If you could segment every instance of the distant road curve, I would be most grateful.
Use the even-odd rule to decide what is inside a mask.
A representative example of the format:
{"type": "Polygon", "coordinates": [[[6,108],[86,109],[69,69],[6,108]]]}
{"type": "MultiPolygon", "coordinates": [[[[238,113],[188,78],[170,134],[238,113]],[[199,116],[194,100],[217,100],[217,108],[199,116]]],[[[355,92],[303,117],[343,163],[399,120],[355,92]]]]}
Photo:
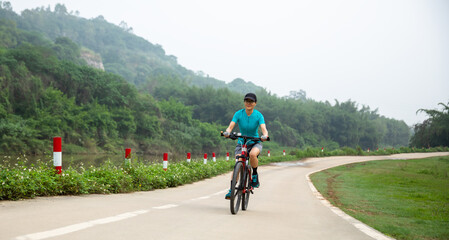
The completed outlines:
{"type": "Polygon", "coordinates": [[[260,167],[261,186],[251,197],[248,210],[232,215],[229,210],[229,202],[223,198],[230,183],[230,173],[195,183],[168,189],[127,194],[48,197],[19,201],[0,201],[0,239],[165,239],[235,239],[239,238],[268,239],[391,239],[350,217],[333,207],[320,196],[308,179],[310,173],[348,163],[386,159],[407,159],[437,156],[449,156],[449,152],[444,153],[425,153],[401,154],[386,156],[360,156],[312,158],[295,162],[277,163],[260,167]]]}

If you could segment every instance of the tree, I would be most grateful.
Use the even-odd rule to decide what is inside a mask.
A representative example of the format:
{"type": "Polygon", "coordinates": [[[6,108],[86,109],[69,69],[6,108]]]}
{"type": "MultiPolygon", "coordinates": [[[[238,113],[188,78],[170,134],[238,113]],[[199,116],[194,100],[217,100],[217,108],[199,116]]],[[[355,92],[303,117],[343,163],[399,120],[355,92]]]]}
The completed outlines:
{"type": "Polygon", "coordinates": [[[424,123],[414,125],[414,134],[411,139],[410,145],[416,147],[428,147],[445,146],[449,146],[449,101],[448,104],[438,103],[443,107],[442,111],[427,109],[420,109],[416,112],[424,112],[431,117],[423,122],[424,123]]]}
{"type": "Polygon", "coordinates": [[[66,6],[63,4],[59,4],[59,3],[55,5],[55,9],[54,10],[56,14],[67,15],[68,13],[66,6]]]}
{"type": "Polygon", "coordinates": [[[64,60],[69,61],[76,63],[83,63],[85,62],[80,59],[80,47],[75,43],[68,38],[66,37],[58,37],[55,41],[55,46],[54,44],[53,49],[60,60],[64,60]]]}
{"type": "Polygon", "coordinates": [[[296,91],[290,91],[290,93],[288,97],[288,98],[296,100],[301,100],[305,101],[306,99],[306,91],[305,91],[301,89],[302,90],[296,91]]]}
{"type": "Polygon", "coordinates": [[[9,1],[0,1],[0,7],[8,11],[13,11],[11,4],[9,1]]]}

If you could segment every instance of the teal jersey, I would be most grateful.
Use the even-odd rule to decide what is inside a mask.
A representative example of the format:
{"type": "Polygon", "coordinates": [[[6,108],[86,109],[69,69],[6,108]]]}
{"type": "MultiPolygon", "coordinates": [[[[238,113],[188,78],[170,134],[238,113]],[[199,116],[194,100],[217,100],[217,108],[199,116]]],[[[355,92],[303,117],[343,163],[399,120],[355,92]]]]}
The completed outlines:
{"type": "MultiPolygon", "coordinates": [[[[254,109],[252,115],[248,116],[245,109],[241,109],[234,114],[232,121],[239,125],[239,128],[242,135],[244,135],[252,137],[259,137],[258,130],[258,129],[261,124],[265,124],[264,118],[262,114],[257,110],[254,109]]],[[[243,144],[243,139],[239,138],[238,142],[239,144],[243,144]]],[[[249,141],[248,143],[250,146],[253,142],[254,141],[249,141]]]]}

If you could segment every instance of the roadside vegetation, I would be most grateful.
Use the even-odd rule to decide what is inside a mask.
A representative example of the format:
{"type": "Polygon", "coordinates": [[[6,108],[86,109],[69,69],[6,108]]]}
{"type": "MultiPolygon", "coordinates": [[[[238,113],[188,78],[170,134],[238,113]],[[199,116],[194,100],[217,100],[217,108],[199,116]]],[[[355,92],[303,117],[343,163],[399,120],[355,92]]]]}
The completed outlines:
{"type": "MultiPolygon", "coordinates": [[[[63,170],[62,175],[57,175],[50,159],[39,161],[35,164],[29,164],[25,154],[14,159],[15,164],[11,164],[10,157],[4,156],[2,165],[0,163],[0,200],[15,200],[31,198],[42,196],[97,194],[126,193],[140,191],[145,191],[168,188],[190,183],[232,171],[235,161],[231,158],[228,162],[223,158],[219,158],[214,163],[210,158],[206,165],[203,163],[203,159],[192,160],[191,163],[183,162],[169,163],[167,171],[163,171],[162,164],[146,164],[132,160],[133,164],[127,167],[124,163],[118,166],[109,161],[104,162],[101,166],[85,166],[81,164],[78,166],[71,166],[63,170]]],[[[265,157],[260,160],[261,165],[271,162],[287,161],[295,159],[295,156],[278,156],[276,157],[265,157]]]]}
{"type": "MultiPolygon", "coordinates": [[[[100,194],[123,193],[168,188],[190,183],[222,174],[231,171],[234,165],[232,157],[228,162],[223,158],[217,158],[216,162],[209,160],[207,164],[203,164],[203,159],[194,160],[190,163],[186,163],[185,160],[170,161],[167,172],[162,169],[162,163],[150,164],[139,162],[137,158],[131,160],[132,164],[128,166],[107,161],[99,166],[84,166],[82,163],[74,166],[64,167],[63,174],[57,175],[52,164],[52,157],[47,157],[34,163],[30,164],[26,155],[21,155],[17,157],[4,156],[0,163],[0,200],[14,200],[32,198],[39,196],[73,195],[88,194],[100,194]]],[[[338,155],[368,155],[389,154],[414,151],[413,149],[404,148],[399,150],[393,150],[378,152],[364,152],[349,148],[329,152],[325,151],[321,152],[321,149],[312,149],[292,151],[284,156],[279,154],[268,157],[265,151],[261,156],[259,162],[262,165],[274,162],[291,161],[309,157],[314,157],[338,155]]],[[[415,151],[433,151],[449,151],[447,147],[445,148],[421,149],[415,151]]]]}
{"type": "Polygon", "coordinates": [[[397,239],[449,239],[449,157],[435,157],[431,158],[410,160],[391,160],[357,163],[345,165],[322,171],[311,175],[311,179],[321,194],[333,204],[355,218],[384,233],[397,239]]]}

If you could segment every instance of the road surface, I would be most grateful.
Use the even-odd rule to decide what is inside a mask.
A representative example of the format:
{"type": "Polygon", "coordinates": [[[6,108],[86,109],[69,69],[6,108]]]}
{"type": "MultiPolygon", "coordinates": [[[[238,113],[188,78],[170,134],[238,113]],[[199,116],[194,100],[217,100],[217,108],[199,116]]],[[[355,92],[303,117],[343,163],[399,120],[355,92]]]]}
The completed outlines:
{"type": "Polygon", "coordinates": [[[239,211],[237,215],[231,215],[228,201],[224,199],[230,180],[230,173],[195,183],[175,188],[126,194],[46,197],[20,201],[0,201],[0,239],[165,239],[289,239],[388,239],[387,237],[340,212],[336,208],[332,209],[314,190],[307,177],[310,173],[346,163],[385,159],[405,159],[449,155],[449,153],[419,153],[385,156],[313,158],[295,162],[273,164],[259,167],[261,186],[251,197],[247,211],[239,211]]]}

